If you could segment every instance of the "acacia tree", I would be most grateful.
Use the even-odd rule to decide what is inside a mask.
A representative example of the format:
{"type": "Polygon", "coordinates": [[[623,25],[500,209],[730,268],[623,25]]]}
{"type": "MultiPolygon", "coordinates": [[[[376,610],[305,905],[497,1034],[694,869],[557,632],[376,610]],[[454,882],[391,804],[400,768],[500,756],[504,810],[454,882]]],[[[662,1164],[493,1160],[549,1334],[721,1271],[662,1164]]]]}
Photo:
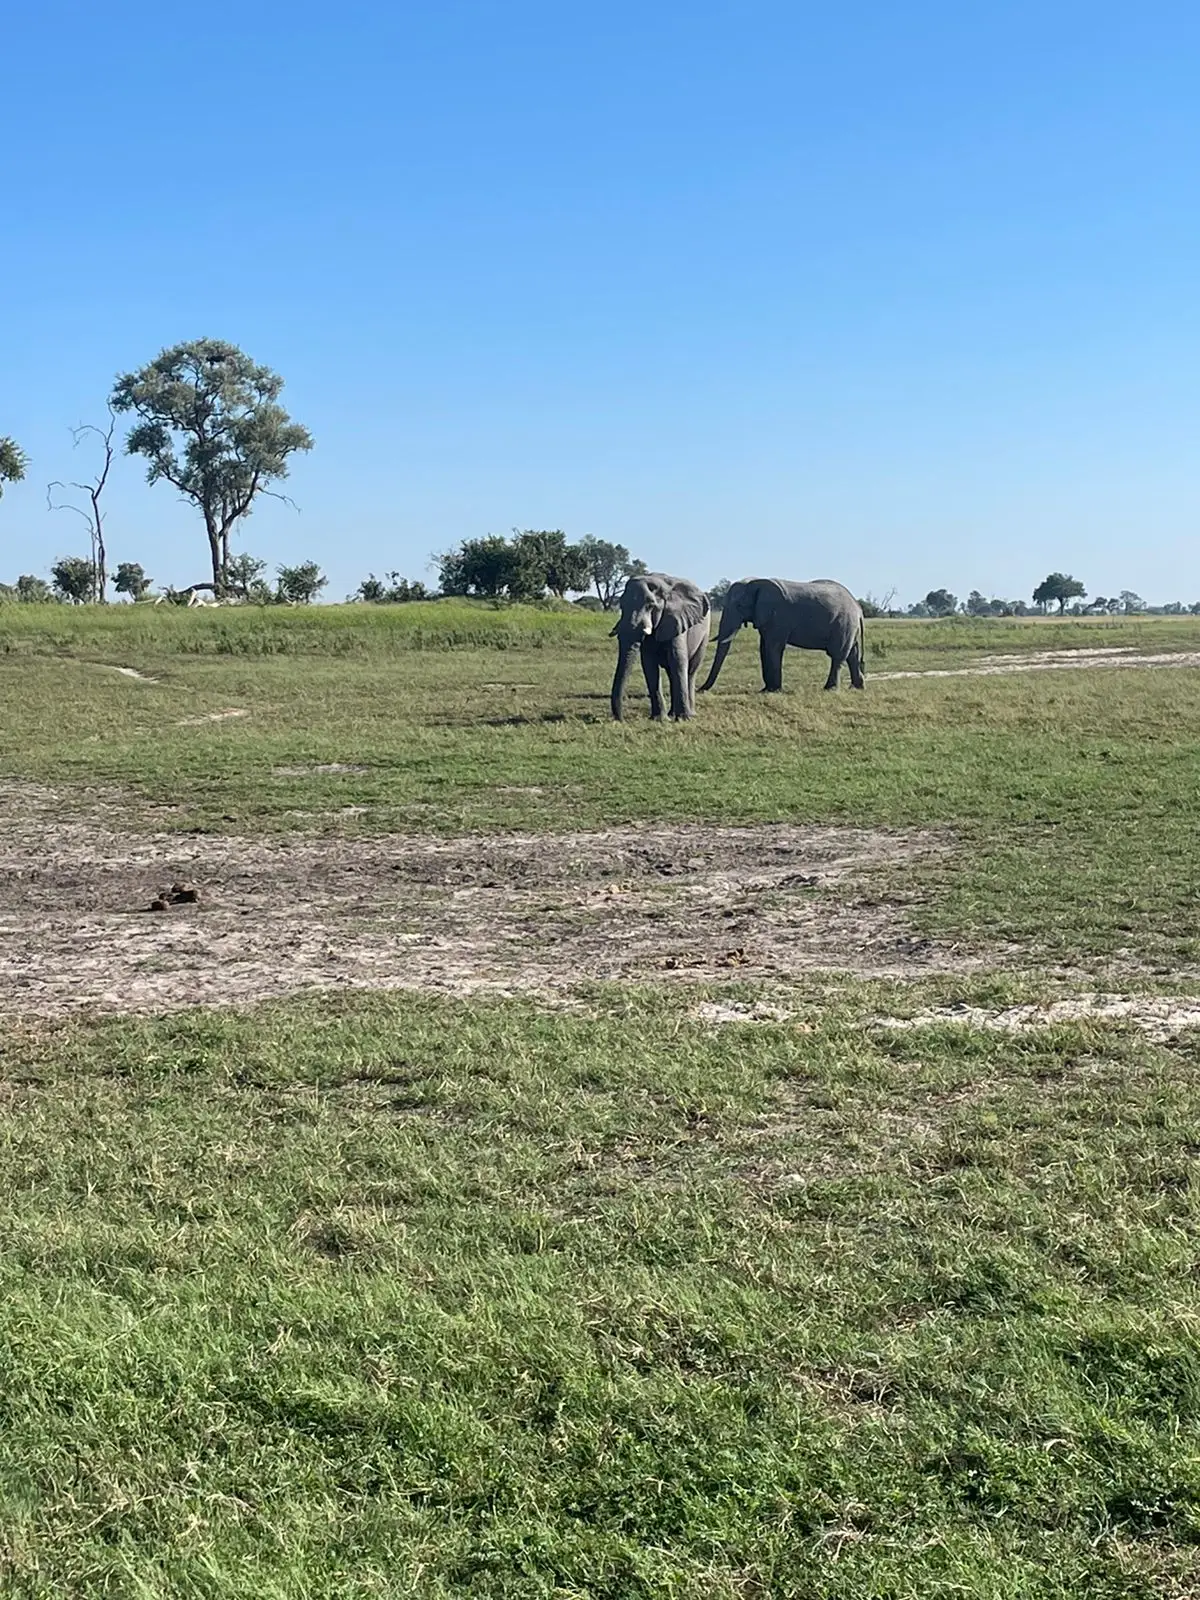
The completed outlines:
{"type": "Polygon", "coordinates": [[[101,603],[107,602],[107,567],[103,525],[104,518],[100,502],[111,468],[114,453],[115,415],[109,406],[109,426],[105,431],[94,425],[80,425],[72,430],[73,443],[76,448],[85,436],[94,435],[101,441],[102,462],[94,481],[87,483],[52,481],[47,488],[47,505],[50,510],[69,510],[82,517],[88,525],[95,578],[93,599],[101,603]],[[54,489],[75,491],[87,496],[90,510],[68,501],[53,502],[54,489]]]}
{"type": "Polygon", "coordinates": [[[943,588],[927,593],[923,603],[927,610],[929,615],[936,617],[952,616],[957,609],[958,603],[957,597],[947,589],[943,588]]]}
{"type": "Polygon", "coordinates": [[[2,496],[5,484],[19,482],[24,479],[28,464],[28,458],[22,450],[11,437],[0,437],[0,496],[2,496]]]}
{"type": "Polygon", "coordinates": [[[284,383],[280,376],[225,341],[202,339],[166,349],[146,367],[117,378],[110,406],[118,413],[133,412],[139,419],[126,442],[127,451],[148,459],[148,482],[166,481],[197,506],[204,518],[215,594],[225,594],[230,560],[230,538],[238,522],[250,514],[258,495],[273,495],[269,485],[287,477],[290,455],[313,448],[309,430],[293,422],[277,400],[284,383]]]}
{"type": "Polygon", "coordinates": [[[587,535],[580,540],[577,549],[581,552],[586,572],[605,610],[613,609],[617,595],[626,578],[647,571],[645,563],[632,558],[627,547],[587,535]]]}
{"type": "Polygon", "coordinates": [[[1086,593],[1085,585],[1074,577],[1058,572],[1050,573],[1033,592],[1032,598],[1035,603],[1044,608],[1047,604],[1058,601],[1060,615],[1064,612],[1067,601],[1074,598],[1082,598],[1086,593]]]}
{"type": "Polygon", "coordinates": [[[147,577],[141,564],[134,562],[120,562],[114,581],[115,592],[127,594],[131,601],[137,602],[147,593],[151,586],[152,580],[147,577]]]}

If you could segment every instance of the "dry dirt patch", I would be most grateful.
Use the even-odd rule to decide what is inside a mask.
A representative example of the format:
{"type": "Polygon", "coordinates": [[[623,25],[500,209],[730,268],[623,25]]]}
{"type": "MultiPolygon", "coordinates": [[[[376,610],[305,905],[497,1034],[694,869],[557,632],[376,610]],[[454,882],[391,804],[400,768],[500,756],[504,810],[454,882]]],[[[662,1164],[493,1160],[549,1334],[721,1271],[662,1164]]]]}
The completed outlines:
{"type": "Polygon", "coordinates": [[[1083,648],[982,657],[976,665],[960,668],[905,670],[871,674],[871,681],[1021,674],[1038,671],[1111,667],[1160,668],[1200,667],[1200,652],[1168,652],[1140,654],[1132,647],[1102,647],[1093,649],[1083,648]]]}
{"type": "Polygon", "coordinates": [[[929,1010],[908,1018],[882,1017],[874,1020],[879,1027],[904,1030],[948,1024],[990,1031],[1020,1033],[1048,1028],[1064,1022],[1123,1022],[1134,1026],[1151,1038],[1163,1043],[1185,1031],[1200,1027],[1200,998],[1183,996],[1098,994],[1065,997],[1052,1002],[1022,1004],[998,1010],[962,1005],[929,1010]]]}
{"type": "Polygon", "coordinates": [[[780,825],[745,828],[651,825],[554,836],[475,836],[449,841],[415,837],[265,840],[130,831],[118,804],[73,813],[48,789],[0,784],[0,1013],[52,1016],[82,1010],[159,1012],[195,1005],[235,1005],[306,990],[338,988],[555,993],[588,979],[692,981],[715,977],[775,978],[815,969],[898,976],[937,973],[976,964],[912,935],[897,907],[853,887],[864,873],[946,849],[938,835],[780,825]],[[197,886],[200,903],[151,913],[146,908],[173,880],[197,886]]]}

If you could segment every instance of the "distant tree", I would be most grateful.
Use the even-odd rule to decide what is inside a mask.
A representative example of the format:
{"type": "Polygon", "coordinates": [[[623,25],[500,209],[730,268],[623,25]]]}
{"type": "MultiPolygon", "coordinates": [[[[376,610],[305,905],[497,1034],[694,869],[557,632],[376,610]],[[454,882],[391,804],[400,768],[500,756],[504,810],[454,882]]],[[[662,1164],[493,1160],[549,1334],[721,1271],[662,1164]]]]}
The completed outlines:
{"type": "Polygon", "coordinates": [[[934,617],[944,617],[953,615],[958,606],[958,599],[951,592],[943,588],[928,593],[924,600],[924,604],[927,608],[928,614],[934,617]]]}
{"type": "Polygon", "coordinates": [[[579,544],[569,545],[563,530],[517,530],[513,529],[514,570],[528,570],[531,588],[540,572],[541,584],[538,595],[547,589],[562,601],[569,592],[580,592],[587,589],[591,580],[585,552],[579,544]]]}
{"type": "Polygon", "coordinates": [[[512,549],[507,539],[497,534],[469,539],[438,557],[440,587],[446,595],[472,595],[498,599],[507,593],[512,573],[512,549]]]}
{"type": "Polygon", "coordinates": [[[84,604],[94,599],[96,584],[96,569],[90,558],[81,556],[67,556],[59,559],[51,568],[54,589],[62,599],[73,604],[84,604]]]}
{"type": "Polygon", "coordinates": [[[710,605],[714,610],[720,610],[732,585],[731,580],[723,578],[714,583],[707,593],[710,605]]]}
{"type": "Polygon", "coordinates": [[[67,510],[81,516],[87,523],[91,545],[91,559],[96,578],[94,599],[101,603],[107,602],[107,559],[104,538],[104,514],[101,508],[101,499],[110,472],[114,454],[114,439],[117,423],[110,405],[108,426],[105,430],[93,425],[80,425],[71,430],[75,449],[84,437],[93,435],[99,440],[101,453],[100,465],[93,479],[88,483],[53,481],[47,486],[47,505],[49,510],[67,510]],[[56,490],[72,491],[87,498],[87,509],[66,499],[55,504],[52,492],[56,490]]]}
{"type": "Polygon", "coordinates": [[[573,605],[584,610],[597,613],[602,613],[604,608],[598,597],[590,593],[585,594],[574,600],[573,605]]]}
{"type": "MultiPolygon", "coordinates": [[[[546,592],[553,568],[555,578],[560,580],[567,563],[565,535],[560,532],[514,531],[509,547],[504,589],[509,599],[520,602],[531,602],[541,599],[546,592]]],[[[586,575],[580,587],[586,587],[586,575]]]]}
{"type": "Polygon", "coordinates": [[[994,602],[985,598],[982,593],[972,589],[964,605],[965,612],[969,615],[977,617],[986,617],[994,614],[993,610],[994,602]]]}
{"type": "Polygon", "coordinates": [[[1200,600],[1191,604],[1188,608],[1189,613],[1193,615],[1200,615],[1200,600]]]}
{"type": "Polygon", "coordinates": [[[1146,603],[1142,598],[1132,591],[1122,591],[1119,598],[1120,607],[1124,614],[1137,614],[1146,611],[1146,603]]]}
{"type": "Polygon", "coordinates": [[[1167,615],[1180,615],[1185,613],[1186,608],[1182,602],[1177,601],[1169,603],[1163,605],[1161,609],[1162,614],[1167,615]]]}
{"type": "Polygon", "coordinates": [[[133,412],[140,419],[127,440],[126,450],[148,459],[148,482],[166,481],[197,506],[204,519],[215,594],[225,593],[232,535],[238,523],[251,513],[257,496],[273,493],[268,486],[287,477],[291,454],[312,449],[312,436],[277,403],[284,381],[267,367],[255,363],[235,345],[204,338],[164,350],[151,364],[118,378],[110,402],[116,413],[133,412]]]}
{"type": "Polygon", "coordinates": [[[118,565],[113,587],[117,593],[127,594],[132,601],[138,601],[147,593],[151,586],[151,580],[146,575],[143,567],[139,563],[123,562],[118,565]]]}
{"type": "Polygon", "coordinates": [[[1078,597],[1082,598],[1086,593],[1084,584],[1072,576],[1058,572],[1053,572],[1033,591],[1032,600],[1043,609],[1049,604],[1057,602],[1060,614],[1064,613],[1067,601],[1078,597]]]}
{"type": "Polygon", "coordinates": [[[431,595],[425,584],[419,581],[408,580],[395,570],[389,574],[390,586],[386,595],[387,603],[413,603],[430,599],[431,595]]]}
{"type": "Polygon", "coordinates": [[[615,602],[627,578],[647,570],[644,562],[631,558],[629,550],[623,545],[608,542],[589,535],[580,540],[578,547],[582,553],[588,575],[605,610],[615,609],[615,602]]]}
{"type": "Polygon", "coordinates": [[[44,579],[33,575],[23,574],[18,577],[16,587],[17,597],[20,602],[41,604],[55,602],[56,596],[44,579]]]}
{"type": "Polygon", "coordinates": [[[293,567],[281,566],[277,567],[277,596],[282,603],[297,604],[310,604],[329,581],[322,573],[316,562],[308,561],[293,567]]]}
{"type": "Polygon", "coordinates": [[[29,464],[27,456],[11,437],[0,437],[0,496],[2,496],[5,484],[19,482],[24,479],[29,464]]]}
{"type": "Polygon", "coordinates": [[[869,593],[859,601],[864,617],[871,618],[885,617],[889,615],[894,604],[896,591],[894,587],[884,594],[882,598],[876,598],[873,594],[869,593]]]}
{"type": "Polygon", "coordinates": [[[264,575],[267,568],[267,562],[244,552],[231,558],[226,569],[226,585],[229,592],[255,604],[271,604],[276,597],[264,575]]]}
{"type": "Polygon", "coordinates": [[[387,583],[371,574],[360,585],[355,594],[349,598],[354,601],[378,604],[385,603],[405,603],[432,598],[422,582],[412,582],[396,571],[386,574],[387,583]]]}

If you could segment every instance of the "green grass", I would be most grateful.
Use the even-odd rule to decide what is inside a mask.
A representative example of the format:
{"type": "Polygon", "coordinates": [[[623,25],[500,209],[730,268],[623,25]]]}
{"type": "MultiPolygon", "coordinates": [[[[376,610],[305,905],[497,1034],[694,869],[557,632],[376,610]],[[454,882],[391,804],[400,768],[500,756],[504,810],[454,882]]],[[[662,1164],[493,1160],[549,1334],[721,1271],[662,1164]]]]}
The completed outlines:
{"type": "Polygon", "coordinates": [[[649,993],[595,999],[596,1017],[548,1016],[522,1006],[373,1000],[16,1035],[0,1143],[0,1181],[16,1202],[4,1230],[1,1567],[12,1595],[259,1596],[801,1596],[1156,1597],[1193,1594],[1200,1579],[1200,1295],[1194,1270],[1200,1235],[1192,1168],[1200,1137],[1197,1054],[1158,1050],[1114,1029],[1073,1027],[1015,1040],[941,1029],[893,1037],[862,1025],[885,989],[810,992],[810,1024],[705,1029],[685,1020],[682,1000],[649,993]]]}
{"type": "MultiPolygon", "coordinates": [[[[0,1595],[355,1600],[365,1596],[857,1600],[1181,1600],[1200,1592],[1200,1213],[1200,1051],[1194,1034],[1157,1046],[1131,1028],[1083,1022],[1011,1037],[946,1024],[890,1033],[870,1019],[959,1000],[1000,1006],[1050,990],[1056,960],[1076,969],[1065,985],[1195,989],[1200,672],[1100,670],[868,683],[866,695],[821,696],[822,662],[792,652],[782,698],[757,695],[757,654],[746,636],[692,726],[651,726],[639,698],[620,727],[606,716],[612,659],[605,618],[464,608],[423,633],[414,607],[209,615],[0,607],[0,773],[79,795],[102,786],[155,826],[253,832],[552,830],[647,819],[829,822],[949,830],[956,852],[879,886],[942,939],[1014,945],[1017,970],[907,986],[814,979],[790,991],[791,1022],[704,1027],[690,1016],[696,990],[595,986],[572,1011],[415,997],[320,998],[229,1014],[71,1024],[0,1023],[0,1595]],[[364,774],[279,776],[275,768],[337,761],[367,766],[364,774]],[[95,662],[136,666],[158,682],[129,681],[95,662]],[[230,707],[243,718],[179,726],[230,707]]],[[[878,670],[941,668],[1008,651],[1116,643],[1150,651],[1200,649],[1200,621],[1119,619],[1113,622],[869,624],[878,670]]]]}
{"type": "Polygon", "coordinates": [[[21,604],[0,605],[0,653],[101,655],[114,649],[157,656],[190,655],[242,656],[369,655],[382,650],[536,649],[606,633],[611,622],[570,606],[510,606],[462,599],[386,606],[354,605],[284,608],[272,607],[188,608],[154,604],[69,607],[21,604]]]}
{"type": "MultiPolygon", "coordinates": [[[[613,654],[604,618],[533,612],[537,624],[579,626],[582,637],[547,648],[394,652],[387,646],[394,620],[421,606],[288,612],[279,625],[353,630],[360,615],[378,644],[373,656],[218,654],[134,648],[135,635],[104,656],[159,678],[143,684],[88,664],[91,648],[68,655],[0,655],[0,690],[9,712],[0,732],[0,772],[56,783],[111,783],[160,808],[159,825],[222,831],[565,829],[646,819],[779,820],[954,829],[965,847],[950,867],[933,867],[906,885],[928,930],[1026,946],[1045,959],[1073,961],[1108,955],[1168,971],[1200,954],[1194,908],[1200,886],[1193,835],[1200,724],[1200,674],[1194,670],[1041,672],[1012,677],[869,681],[866,694],[822,695],[823,657],[790,651],[783,697],[761,697],[753,636],[738,640],[720,683],[688,727],[650,725],[644,696],[630,697],[624,725],[609,722],[607,698],[613,654]],[[276,767],[365,765],[364,773],[279,775],[276,767]],[[196,727],[178,724],[228,708],[247,715],[196,727]]],[[[1200,620],[1136,619],[1094,622],[874,624],[895,660],[916,671],[967,656],[1104,639],[1154,650],[1200,648],[1200,620]]],[[[221,629],[225,623],[180,611],[163,623],[167,643],[221,629]]],[[[141,626],[141,612],[111,607],[102,625],[141,626]]],[[[90,608],[78,622],[85,640],[100,608],[90,608]]],[[[64,609],[9,606],[8,613],[64,609]]],[[[255,616],[229,612],[249,629],[255,616]]]]}

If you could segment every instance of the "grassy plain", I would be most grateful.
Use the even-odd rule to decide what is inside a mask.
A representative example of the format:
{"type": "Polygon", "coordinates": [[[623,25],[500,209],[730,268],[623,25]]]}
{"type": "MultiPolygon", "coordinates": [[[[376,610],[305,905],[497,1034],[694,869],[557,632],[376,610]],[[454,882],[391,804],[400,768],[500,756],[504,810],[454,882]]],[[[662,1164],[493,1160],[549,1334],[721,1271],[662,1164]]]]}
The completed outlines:
{"type": "Polygon", "coordinates": [[[947,829],[955,853],[877,884],[926,932],[1007,955],[993,972],[907,985],[818,975],[792,985],[780,1020],[705,1024],[694,1002],[753,1003],[745,984],[590,986],[567,1011],[511,1000],[339,996],[169,1017],[0,1022],[0,1404],[0,1593],[24,1596],[504,1597],[1090,1597],[1149,1600],[1200,1593],[1200,1206],[1200,1051],[1193,1033],[1155,1040],[1131,1026],[1083,1020],[1013,1035],[943,1023],[891,1031],[876,1021],[954,998],[991,1006],[1069,986],[1196,993],[1199,672],[1112,668],[886,681],[885,671],[962,668],[999,653],[1099,647],[1200,651],[1196,620],[870,625],[868,693],[821,696],[819,660],[789,656],[783,697],[761,698],[749,635],[690,727],[606,720],[611,659],[603,619],[418,607],[280,614],[42,613],[0,607],[0,776],[54,786],[66,812],[102,784],[161,827],[273,835],[548,830],[656,819],[818,822],[947,829]]]}

